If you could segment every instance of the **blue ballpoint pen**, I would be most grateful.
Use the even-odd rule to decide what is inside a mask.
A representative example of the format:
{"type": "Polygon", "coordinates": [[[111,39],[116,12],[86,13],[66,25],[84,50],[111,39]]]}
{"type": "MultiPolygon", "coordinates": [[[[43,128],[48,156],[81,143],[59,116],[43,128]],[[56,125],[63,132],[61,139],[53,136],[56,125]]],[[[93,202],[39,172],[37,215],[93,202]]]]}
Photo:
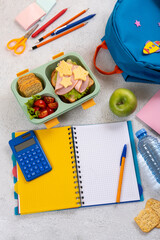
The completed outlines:
{"type": "Polygon", "coordinates": [[[56,30],[56,31],[51,34],[51,36],[56,35],[65,31],[77,25],[79,25],[79,24],[84,22],[94,17],[96,14],[92,14],[90,15],[89,15],[79,20],[65,26],[61,28],[56,30]]]}
{"type": "Polygon", "coordinates": [[[118,203],[120,202],[121,190],[123,177],[124,167],[126,155],[127,149],[127,145],[125,144],[123,148],[123,149],[120,161],[120,171],[119,180],[117,192],[116,202],[118,203]]]}

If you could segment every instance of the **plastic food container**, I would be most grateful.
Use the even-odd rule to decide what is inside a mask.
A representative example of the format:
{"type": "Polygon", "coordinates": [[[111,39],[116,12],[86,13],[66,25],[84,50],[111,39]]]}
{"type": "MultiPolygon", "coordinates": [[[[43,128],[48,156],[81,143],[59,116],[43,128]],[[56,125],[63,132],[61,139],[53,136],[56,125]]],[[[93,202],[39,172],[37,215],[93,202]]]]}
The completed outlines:
{"type": "MultiPolygon", "coordinates": [[[[86,102],[91,99],[97,95],[100,89],[100,86],[97,80],[83,59],[80,55],[74,52],[73,52],[66,54],[55,59],[39,67],[27,72],[27,74],[32,73],[34,73],[41,81],[43,85],[44,89],[40,92],[35,95],[47,96],[51,96],[54,97],[56,102],[58,102],[58,106],[57,110],[53,113],[44,118],[40,119],[36,118],[32,119],[31,120],[27,110],[27,106],[25,104],[28,100],[32,98],[33,97],[22,97],[18,91],[18,86],[17,82],[18,78],[14,79],[11,85],[11,88],[18,102],[25,114],[29,121],[33,123],[34,124],[40,124],[45,123],[65,113],[86,102]],[[51,77],[52,71],[56,68],[58,63],[62,60],[68,60],[66,59],[70,59],[78,64],[88,71],[90,76],[94,81],[94,85],[90,88],[90,92],[85,96],[78,100],[72,103],[67,103],[62,100],[61,100],[60,96],[56,95],[55,92],[54,88],[51,84],[51,77]]],[[[25,73],[22,74],[18,76],[21,76],[25,73]]]]}

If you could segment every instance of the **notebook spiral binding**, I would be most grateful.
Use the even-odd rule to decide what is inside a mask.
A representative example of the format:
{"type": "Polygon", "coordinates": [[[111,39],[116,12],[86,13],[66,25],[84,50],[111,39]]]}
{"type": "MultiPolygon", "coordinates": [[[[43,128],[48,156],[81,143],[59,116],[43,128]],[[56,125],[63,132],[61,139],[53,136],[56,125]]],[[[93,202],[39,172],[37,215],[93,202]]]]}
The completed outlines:
{"type": "Polygon", "coordinates": [[[77,169],[75,158],[74,151],[74,144],[72,138],[72,129],[70,128],[68,128],[69,141],[71,152],[70,151],[71,157],[71,161],[73,172],[74,175],[73,175],[75,187],[75,194],[77,195],[76,199],[76,203],[77,205],[81,205],[81,200],[80,196],[79,198],[80,194],[78,183],[78,178],[76,169],[77,169]]]}
{"type": "Polygon", "coordinates": [[[76,158],[76,169],[77,167],[78,180],[77,178],[78,182],[77,182],[79,185],[79,189],[80,197],[81,205],[84,205],[85,204],[84,199],[83,191],[82,180],[81,172],[80,161],[78,147],[78,143],[76,133],[77,135],[76,131],[76,127],[73,127],[72,129],[74,141],[75,156],[76,158]]]}

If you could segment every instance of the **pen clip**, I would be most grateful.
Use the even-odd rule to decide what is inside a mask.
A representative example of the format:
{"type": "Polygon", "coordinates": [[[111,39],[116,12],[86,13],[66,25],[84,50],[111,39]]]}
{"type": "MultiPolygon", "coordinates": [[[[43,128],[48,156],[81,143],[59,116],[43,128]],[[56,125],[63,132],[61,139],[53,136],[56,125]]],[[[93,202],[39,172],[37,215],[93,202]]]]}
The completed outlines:
{"type": "Polygon", "coordinates": [[[56,33],[56,32],[66,27],[68,25],[65,25],[61,27],[56,29],[54,32],[55,35],[56,33]]]}
{"type": "Polygon", "coordinates": [[[123,157],[126,158],[127,145],[125,144],[123,148],[120,160],[120,167],[122,163],[122,159],[123,157]]]}
{"type": "Polygon", "coordinates": [[[121,155],[120,162],[120,167],[122,163],[122,157],[121,155]]]}

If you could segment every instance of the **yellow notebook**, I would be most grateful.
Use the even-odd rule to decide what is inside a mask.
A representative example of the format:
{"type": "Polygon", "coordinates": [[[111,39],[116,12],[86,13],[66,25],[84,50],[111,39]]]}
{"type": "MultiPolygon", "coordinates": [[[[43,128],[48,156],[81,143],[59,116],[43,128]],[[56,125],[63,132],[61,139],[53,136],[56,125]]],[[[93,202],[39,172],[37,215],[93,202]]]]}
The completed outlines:
{"type": "MultiPolygon", "coordinates": [[[[135,149],[133,136],[131,122],[120,122],[116,123],[110,123],[93,125],[73,126],[41,130],[36,130],[35,133],[52,167],[51,171],[29,182],[26,181],[17,163],[17,181],[15,185],[15,189],[18,199],[18,214],[26,214],[40,212],[82,207],[116,203],[116,198],[119,179],[120,163],[120,158],[124,144],[127,144],[127,153],[124,171],[120,202],[142,201],[143,197],[135,149]]],[[[17,132],[14,137],[19,136],[23,132],[17,132]]]]}
{"type": "MultiPolygon", "coordinates": [[[[77,183],[77,175],[76,170],[74,173],[75,161],[73,149],[73,143],[70,138],[71,134],[71,127],[64,127],[62,128],[56,128],[52,129],[40,130],[34,131],[52,167],[52,170],[46,174],[32,181],[28,182],[25,179],[18,164],[17,165],[17,182],[15,185],[15,191],[18,195],[18,210],[19,214],[24,214],[40,212],[71,208],[76,208],[80,206],[79,193],[76,188],[78,184],[77,183]]],[[[18,132],[14,134],[16,137],[22,134],[22,132],[18,132]]]]}

